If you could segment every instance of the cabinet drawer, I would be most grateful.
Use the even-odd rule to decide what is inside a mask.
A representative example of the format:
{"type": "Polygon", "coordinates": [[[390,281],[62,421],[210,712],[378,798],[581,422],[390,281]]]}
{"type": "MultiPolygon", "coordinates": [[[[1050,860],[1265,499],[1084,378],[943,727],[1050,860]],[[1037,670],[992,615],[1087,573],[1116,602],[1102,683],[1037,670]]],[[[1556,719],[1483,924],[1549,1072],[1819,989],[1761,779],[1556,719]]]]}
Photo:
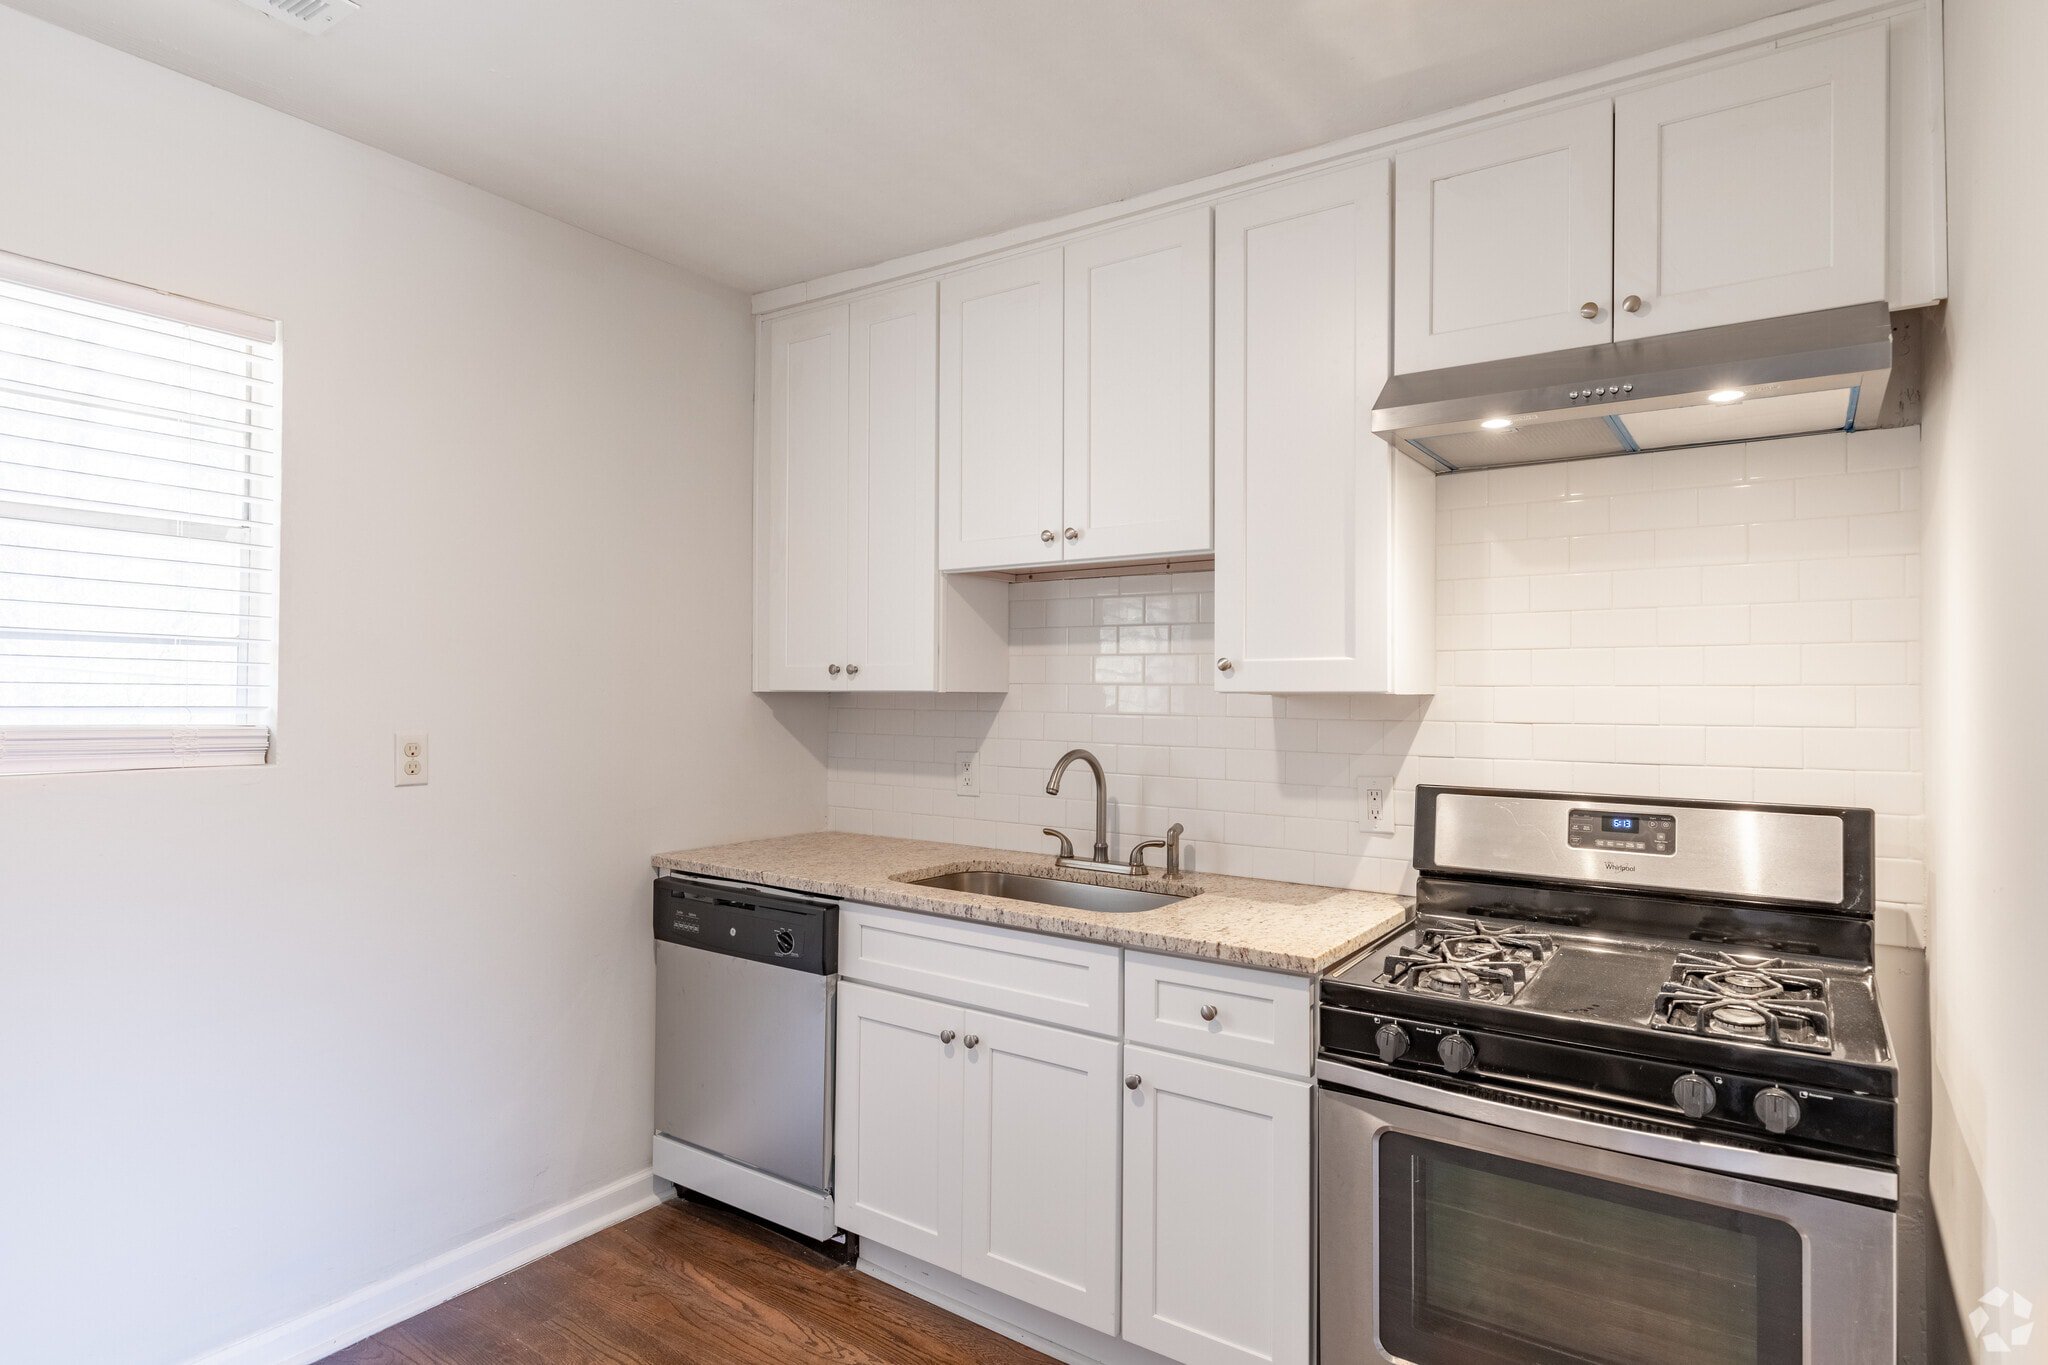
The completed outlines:
{"type": "Polygon", "coordinates": [[[1131,952],[1126,955],[1124,1034],[1132,1042],[1299,1077],[1311,1074],[1313,991],[1310,979],[1222,964],[1131,952]]]}
{"type": "Polygon", "coordinates": [[[848,905],[842,909],[840,921],[840,967],[843,977],[1108,1036],[1118,1033],[1121,949],[880,907],[848,905]]]}

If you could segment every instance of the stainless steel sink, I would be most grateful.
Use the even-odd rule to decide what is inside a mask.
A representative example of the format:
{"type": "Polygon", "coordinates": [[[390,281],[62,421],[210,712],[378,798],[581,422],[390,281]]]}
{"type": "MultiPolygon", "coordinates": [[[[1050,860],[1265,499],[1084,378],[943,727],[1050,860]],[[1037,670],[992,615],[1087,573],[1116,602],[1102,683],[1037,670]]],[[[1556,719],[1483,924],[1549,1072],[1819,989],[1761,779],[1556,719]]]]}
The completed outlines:
{"type": "Polygon", "coordinates": [[[1176,903],[1194,892],[1176,895],[1122,888],[1021,873],[977,870],[953,872],[917,879],[910,884],[1098,912],[1131,912],[1149,910],[1176,903]]]}

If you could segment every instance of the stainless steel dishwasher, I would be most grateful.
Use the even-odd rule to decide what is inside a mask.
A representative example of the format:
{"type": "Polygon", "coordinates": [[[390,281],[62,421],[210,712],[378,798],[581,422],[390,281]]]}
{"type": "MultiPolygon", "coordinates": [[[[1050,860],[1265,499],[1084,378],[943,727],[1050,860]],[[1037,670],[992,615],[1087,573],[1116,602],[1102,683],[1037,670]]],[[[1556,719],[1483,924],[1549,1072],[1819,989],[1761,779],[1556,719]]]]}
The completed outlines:
{"type": "Polygon", "coordinates": [[[657,981],[654,1170],[680,1186],[745,1210],[817,1241],[836,1233],[832,1199],[834,1009],[837,983],[837,904],[826,898],[705,876],[668,874],[655,880],[653,911],[657,981]]]}

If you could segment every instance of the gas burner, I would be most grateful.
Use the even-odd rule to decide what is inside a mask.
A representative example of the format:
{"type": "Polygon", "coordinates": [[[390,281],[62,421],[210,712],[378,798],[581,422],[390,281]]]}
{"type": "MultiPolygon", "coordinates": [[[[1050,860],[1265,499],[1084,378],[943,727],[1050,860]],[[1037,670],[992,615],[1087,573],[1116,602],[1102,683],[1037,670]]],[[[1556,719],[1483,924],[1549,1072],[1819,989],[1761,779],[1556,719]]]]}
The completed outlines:
{"type": "Polygon", "coordinates": [[[1650,1018],[1653,1027],[1733,1040],[1767,1047],[1828,1054],[1834,1051],[1832,1017],[1826,1003],[1824,978],[1794,970],[1778,958],[1708,953],[1679,953],[1668,982],[1659,989],[1650,1018]]]}
{"type": "Polygon", "coordinates": [[[1412,991],[1490,1003],[1504,1003],[1514,998],[1556,949],[1547,935],[1484,932],[1476,923],[1449,922],[1422,926],[1414,946],[1389,955],[1377,983],[1412,991]]]}
{"type": "Polygon", "coordinates": [[[1671,971],[1671,985],[1728,999],[1785,1003],[1825,1003],[1825,983],[1822,977],[1794,970],[1780,958],[1732,954],[1727,952],[1707,953],[1680,952],[1671,971]]]}

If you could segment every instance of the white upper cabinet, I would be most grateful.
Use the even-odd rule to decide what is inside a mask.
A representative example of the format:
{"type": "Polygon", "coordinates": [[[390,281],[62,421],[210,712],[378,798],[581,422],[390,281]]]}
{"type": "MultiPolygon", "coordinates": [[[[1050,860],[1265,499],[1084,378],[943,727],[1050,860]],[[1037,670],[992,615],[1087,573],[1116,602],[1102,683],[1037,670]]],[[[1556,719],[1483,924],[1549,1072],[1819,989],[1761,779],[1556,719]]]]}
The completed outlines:
{"type": "Polygon", "coordinates": [[[766,328],[763,382],[759,383],[757,497],[760,618],[757,631],[757,686],[767,691],[827,688],[849,660],[847,573],[851,492],[847,419],[849,308],[838,305],[774,319],[766,328]]]}
{"type": "Polygon", "coordinates": [[[1407,373],[1594,344],[1610,340],[1613,149],[1613,106],[1604,100],[1537,116],[1403,153],[1396,158],[1395,359],[1397,372],[1407,373]]]}
{"type": "Polygon", "coordinates": [[[939,440],[939,564],[943,571],[1059,563],[1063,553],[1062,251],[1055,249],[957,272],[940,281],[939,440]]]}
{"type": "Polygon", "coordinates": [[[1615,337],[1626,339],[1880,300],[1887,294],[1887,33],[1874,25],[1617,97],[1615,104],[1615,337]]]}
{"type": "Polygon", "coordinates": [[[999,691],[1007,688],[1007,598],[1000,583],[943,579],[936,566],[936,286],[929,281],[773,320],[767,327],[757,470],[757,537],[761,559],[757,605],[756,687],[761,690],[999,691]]]}
{"type": "Polygon", "coordinates": [[[1065,460],[1063,540],[1066,560],[1132,559],[1207,552],[1211,547],[1210,212],[1207,206],[1076,241],[1065,250],[1065,460]]]}
{"type": "Polygon", "coordinates": [[[1103,232],[1065,247],[949,274],[941,282],[940,361],[940,565],[947,571],[1012,569],[1208,553],[1211,547],[1210,214],[1205,207],[1103,232]]]}
{"type": "Polygon", "coordinates": [[[1219,204],[1216,213],[1216,686],[1223,691],[1421,693],[1433,687],[1432,614],[1434,486],[1430,476],[1371,432],[1371,412],[1388,370],[1390,165],[1376,161],[1276,186],[1219,204]]]}

